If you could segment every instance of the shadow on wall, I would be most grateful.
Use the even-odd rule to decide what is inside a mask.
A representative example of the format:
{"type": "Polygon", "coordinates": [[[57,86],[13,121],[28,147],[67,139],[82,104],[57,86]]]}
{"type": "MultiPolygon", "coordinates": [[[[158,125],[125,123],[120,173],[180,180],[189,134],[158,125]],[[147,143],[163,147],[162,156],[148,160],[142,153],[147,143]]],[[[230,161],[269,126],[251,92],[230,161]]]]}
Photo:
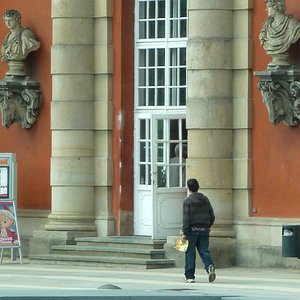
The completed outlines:
{"type": "Polygon", "coordinates": [[[289,50],[290,57],[290,61],[292,65],[294,65],[299,68],[300,68],[300,54],[299,56],[300,50],[300,39],[299,41],[291,46],[289,50]]]}

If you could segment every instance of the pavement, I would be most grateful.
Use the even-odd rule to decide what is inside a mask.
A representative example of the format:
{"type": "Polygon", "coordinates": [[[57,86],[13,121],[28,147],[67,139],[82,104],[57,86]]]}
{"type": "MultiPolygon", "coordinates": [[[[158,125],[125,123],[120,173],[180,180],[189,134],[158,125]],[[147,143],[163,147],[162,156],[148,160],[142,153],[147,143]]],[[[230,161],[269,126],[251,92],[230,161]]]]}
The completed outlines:
{"type": "Polygon", "coordinates": [[[6,259],[0,266],[0,300],[36,299],[66,299],[70,300],[81,299],[107,299],[111,300],[122,299],[159,299],[193,299],[226,300],[284,299],[289,300],[300,300],[300,269],[256,269],[235,267],[216,270],[217,277],[214,283],[209,283],[205,270],[196,270],[196,283],[184,284],[183,269],[173,268],[149,270],[104,268],[85,266],[57,265],[41,265],[33,264],[25,260],[22,265],[17,261],[6,259]]]}

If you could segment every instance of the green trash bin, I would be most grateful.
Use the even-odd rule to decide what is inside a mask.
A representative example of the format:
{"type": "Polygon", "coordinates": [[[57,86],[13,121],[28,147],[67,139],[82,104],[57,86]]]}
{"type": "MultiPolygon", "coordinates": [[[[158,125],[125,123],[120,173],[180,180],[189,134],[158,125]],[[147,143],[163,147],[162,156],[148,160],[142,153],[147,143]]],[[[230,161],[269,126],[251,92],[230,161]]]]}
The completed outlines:
{"type": "Polygon", "coordinates": [[[282,228],[282,256],[285,257],[295,257],[300,258],[300,225],[293,224],[283,225],[282,228]]]}

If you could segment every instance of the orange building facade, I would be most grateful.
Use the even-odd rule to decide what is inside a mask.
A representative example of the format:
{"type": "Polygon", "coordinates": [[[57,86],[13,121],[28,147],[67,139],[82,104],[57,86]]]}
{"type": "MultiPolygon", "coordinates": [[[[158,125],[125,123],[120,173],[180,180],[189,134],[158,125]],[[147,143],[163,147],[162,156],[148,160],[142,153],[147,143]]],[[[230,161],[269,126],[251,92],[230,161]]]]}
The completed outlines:
{"type": "MultiPolygon", "coordinates": [[[[186,193],[183,182],[186,177],[198,177],[203,190],[211,199],[216,211],[217,221],[212,234],[212,245],[220,265],[263,266],[296,266],[298,261],[281,258],[281,225],[288,223],[298,223],[300,219],[300,188],[297,183],[300,163],[297,156],[300,133],[299,126],[273,125],[268,121],[268,113],[257,85],[258,79],[253,72],[265,70],[270,60],[259,43],[258,35],[267,16],[264,1],[214,1],[210,4],[195,0],[177,1],[176,10],[169,0],[80,0],[75,3],[70,0],[2,0],[0,4],[1,13],[13,8],[22,12],[22,26],[32,29],[41,44],[40,50],[30,54],[26,62],[28,73],[42,85],[42,107],[36,123],[29,129],[23,129],[16,123],[8,129],[0,127],[0,153],[16,153],[18,169],[18,192],[17,207],[21,236],[29,252],[34,254],[44,232],[71,232],[81,236],[87,233],[100,236],[117,235],[147,235],[153,238],[165,238],[170,249],[181,225],[181,205],[186,193]],[[186,143],[188,147],[187,159],[179,159],[180,179],[174,188],[167,174],[172,168],[171,161],[176,143],[181,145],[181,155],[186,143]],[[167,176],[162,187],[159,182],[161,173],[167,176]]],[[[300,20],[300,0],[286,0],[287,13],[300,20]]],[[[296,65],[300,60],[298,43],[290,49],[296,65]]],[[[0,73],[3,79],[7,70],[7,64],[0,63],[0,73]]],[[[0,38],[2,41],[8,31],[3,22],[0,38]]],[[[38,250],[47,252],[48,241],[38,250]]]]}

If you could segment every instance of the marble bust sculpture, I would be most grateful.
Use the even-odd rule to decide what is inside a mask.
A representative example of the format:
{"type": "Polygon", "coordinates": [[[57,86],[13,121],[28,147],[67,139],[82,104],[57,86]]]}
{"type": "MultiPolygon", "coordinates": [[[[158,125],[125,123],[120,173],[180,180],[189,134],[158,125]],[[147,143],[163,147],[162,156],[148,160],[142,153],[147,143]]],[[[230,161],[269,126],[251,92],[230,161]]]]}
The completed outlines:
{"type": "MultiPolygon", "coordinates": [[[[40,42],[36,40],[34,35],[31,30],[21,26],[21,14],[16,10],[12,9],[5,12],[3,18],[6,25],[10,31],[6,36],[2,45],[1,52],[1,58],[2,62],[6,63],[15,62],[23,62],[26,58],[29,53],[36,50],[40,48],[40,42]]],[[[12,75],[18,75],[17,73],[12,75]]]]}
{"type": "Polygon", "coordinates": [[[293,16],[285,15],[285,0],[265,0],[266,5],[268,14],[268,17],[264,24],[259,36],[260,42],[267,54],[272,56],[273,60],[269,65],[289,65],[289,56],[288,51],[291,45],[297,42],[300,37],[300,24],[293,16]]]}

